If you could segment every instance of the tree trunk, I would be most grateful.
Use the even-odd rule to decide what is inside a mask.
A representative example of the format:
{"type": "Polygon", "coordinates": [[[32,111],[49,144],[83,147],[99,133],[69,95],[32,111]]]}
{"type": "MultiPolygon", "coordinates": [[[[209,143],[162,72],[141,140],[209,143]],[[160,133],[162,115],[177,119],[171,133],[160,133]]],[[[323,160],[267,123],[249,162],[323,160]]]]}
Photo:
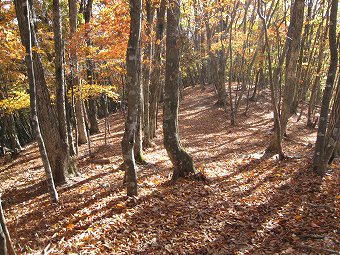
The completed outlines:
{"type": "MultiPolygon", "coordinates": [[[[88,109],[88,115],[90,127],[90,134],[95,134],[100,132],[98,122],[97,103],[95,98],[89,98],[88,109]]],[[[86,31],[85,35],[86,39],[86,42],[87,46],[91,46],[92,44],[89,34],[90,21],[92,17],[93,0],[88,0],[86,7],[83,14],[84,16],[86,31]]],[[[86,61],[87,83],[91,85],[92,84],[94,84],[94,64],[93,59],[89,58],[86,61]]]]}
{"type": "Polygon", "coordinates": [[[282,127],[282,134],[285,134],[286,132],[288,120],[292,115],[293,105],[294,99],[297,92],[298,81],[297,78],[297,64],[299,57],[302,30],[303,26],[304,16],[304,0],[296,0],[293,7],[289,28],[288,27],[287,42],[286,67],[285,72],[285,84],[283,94],[283,99],[282,110],[280,118],[281,123],[282,127]]]}
{"type": "Polygon", "coordinates": [[[55,176],[60,178],[60,182],[65,181],[63,168],[53,168],[50,164],[50,160],[58,160],[53,156],[63,156],[62,160],[65,161],[64,153],[61,154],[60,148],[62,144],[56,125],[56,120],[55,115],[52,114],[52,108],[48,97],[42,96],[42,91],[47,90],[46,83],[43,83],[44,79],[44,76],[38,77],[39,75],[43,75],[43,72],[39,56],[37,52],[32,53],[32,46],[36,46],[36,39],[33,27],[32,18],[32,6],[30,5],[28,0],[16,0],[14,2],[20,31],[21,39],[26,49],[26,61],[28,73],[30,92],[30,104],[32,119],[32,124],[35,132],[47,179],[49,191],[52,202],[58,202],[58,194],[55,188],[53,170],[55,170],[55,176]],[[47,110],[52,115],[47,117],[53,118],[51,123],[42,122],[42,128],[46,128],[48,125],[51,130],[45,133],[46,137],[51,139],[48,144],[60,146],[59,149],[55,150],[54,155],[50,150],[50,154],[48,154],[48,150],[45,146],[44,140],[40,130],[40,126],[38,113],[39,113],[38,109],[41,110],[41,114],[47,110]],[[38,99],[49,103],[46,108],[39,108],[37,104],[37,96],[39,92],[41,97],[38,99]],[[41,70],[42,74],[37,74],[36,69],[41,70]],[[55,132],[54,136],[50,133],[54,131],[55,132]],[[37,91],[39,86],[40,92],[37,91]]]}
{"type": "MultiPolygon", "coordinates": [[[[78,59],[76,49],[73,47],[71,47],[70,54],[70,63],[71,77],[72,85],[74,89],[78,88],[78,93],[76,93],[75,98],[75,111],[76,115],[77,135],[78,136],[76,140],[78,144],[86,144],[88,139],[87,134],[84,115],[83,108],[83,103],[81,95],[81,89],[79,81],[78,71],[78,59]]],[[[73,37],[77,30],[77,0],[68,0],[69,8],[70,30],[70,38],[73,37]]]]}
{"type": "MultiPolygon", "coordinates": [[[[280,79],[281,70],[285,57],[286,59],[286,68],[285,73],[286,75],[284,91],[282,107],[282,111],[280,117],[280,132],[280,136],[274,134],[271,139],[269,146],[267,148],[267,152],[276,152],[280,153],[281,148],[277,146],[283,142],[276,139],[281,139],[286,132],[287,125],[288,121],[292,114],[293,104],[294,99],[298,82],[296,78],[296,64],[298,60],[300,45],[303,23],[304,0],[296,0],[292,9],[292,13],[288,30],[287,37],[285,44],[282,51],[282,54],[279,58],[279,62],[277,67],[273,71],[273,78],[274,88],[279,88],[280,86],[279,77],[280,79]]],[[[276,126],[279,122],[275,122],[274,128],[276,133],[278,127],[276,126]]],[[[277,105],[278,111],[280,105],[278,101],[277,105]]],[[[274,93],[276,98],[278,93],[274,93]]]]}
{"type": "Polygon", "coordinates": [[[154,138],[156,134],[157,122],[158,104],[161,84],[160,80],[161,72],[161,61],[162,41],[164,32],[165,20],[164,18],[166,9],[166,0],[161,0],[160,6],[157,11],[157,19],[156,30],[155,47],[153,60],[152,67],[150,85],[150,106],[149,110],[150,120],[149,126],[150,132],[150,139],[154,138]]]}
{"type": "Polygon", "coordinates": [[[138,106],[137,119],[137,128],[135,136],[134,154],[136,162],[136,163],[140,164],[144,164],[147,162],[144,160],[143,151],[143,127],[144,105],[143,89],[142,78],[142,63],[141,40],[140,40],[138,49],[137,58],[137,80],[138,78],[137,82],[139,85],[137,87],[137,97],[138,103],[137,101],[138,106]]]}
{"type": "Polygon", "coordinates": [[[4,216],[4,212],[2,207],[1,194],[0,195],[0,254],[3,255],[15,255],[16,253],[14,249],[14,246],[11,240],[9,232],[6,225],[6,221],[4,216]]]}
{"type": "Polygon", "coordinates": [[[180,177],[184,177],[196,172],[193,161],[190,155],[181,147],[179,139],[178,126],[179,95],[179,44],[178,46],[179,32],[180,6],[180,0],[169,0],[169,7],[167,11],[167,26],[166,49],[166,72],[165,77],[164,100],[163,132],[164,134],[164,145],[166,149],[174,168],[172,179],[175,180],[180,177]]]}
{"type": "Polygon", "coordinates": [[[144,109],[143,126],[143,130],[144,140],[143,142],[145,147],[151,147],[150,130],[150,109],[149,111],[150,105],[150,80],[151,72],[152,50],[152,40],[151,36],[153,19],[154,13],[154,8],[150,0],[146,0],[146,27],[145,34],[146,38],[144,54],[143,82],[144,90],[143,89],[144,97],[144,109]]]}
{"type": "Polygon", "coordinates": [[[273,74],[275,75],[276,72],[272,70],[271,49],[269,43],[269,39],[268,35],[267,24],[265,16],[263,16],[262,11],[262,7],[261,2],[262,1],[258,0],[258,13],[263,23],[263,25],[265,36],[265,46],[267,53],[270,85],[271,99],[273,108],[275,132],[273,137],[272,142],[276,148],[279,155],[280,160],[284,158],[283,150],[282,149],[281,126],[279,113],[277,105],[277,99],[276,95],[277,85],[274,79],[273,74]]]}
{"type": "Polygon", "coordinates": [[[56,91],[56,101],[58,122],[59,132],[61,140],[62,149],[66,155],[67,162],[65,163],[69,167],[65,170],[67,170],[69,174],[76,174],[75,166],[71,158],[70,153],[67,124],[66,111],[66,103],[65,96],[66,98],[65,88],[64,65],[64,48],[62,36],[62,29],[60,9],[60,4],[59,0],[53,0],[53,21],[54,35],[55,57],[55,69],[56,91]]]}
{"type": "Polygon", "coordinates": [[[90,127],[90,134],[96,134],[100,132],[99,129],[98,121],[97,104],[97,100],[94,98],[90,98],[88,101],[88,116],[90,127]]]}
{"type": "Polygon", "coordinates": [[[18,136],[17,131],[14,120],[13,114],[4,114],[6,115],[2,118],[4,122],[4,129],[6,132],[6,136],[7,134],[10,149],[17,153],[22,149],[18,136]]]}
{"type": "MultiPolygon", "coordinates": [[[[52,106],[48,88],[47,87],[43,66],[39,55],[35,50],[32,54],[33,70],[29,70],[30,85],[33,89],[34,84],[36,87],[36,92],[37,114],[40,121],[38,126],[37,118],[34,119],[35,125],[35,132],[38,137],[38,142],[40,145],[40,152],[44,158],[44,152],[43,147],[46,146],[46,150],[51,169],[53,174],[53,178],[56,184],[61,184],[65,182],[66,178],[65,174],[69,167],[72,167],[72,162],[68,161],[68,156],[66,152],[63,148],[64,144],[60,136],[56,114],[52,106]],[[43,139],[40,140],[39,134],[37,127],[41,127],[41,134],[43,139]],[[49,141],[45,145],[43,141],[49,141]]],[[[34,47],[38,47],[38,41],[35,32],[34,24],[30,21],[30,31],[27,27],[27,14],[28,10],[32,13],[32,7],[30,4],[27,10],[27,0],[16,0],[15,3],[17,18],[22,42],[28,52],[31,50],[30,46],[34,47]]],[[[29,59],[27,61],[28,69],[31,68],[29,59]]],[[[45,169],[47,169],[47,162],[45,162],[45,169]]],[[[33,112],[31,117],[34,117],[33,112]]],[[[33,98],[34,94],[31,95],[33,98]]]]}
{"type": "MultiPolygon", "coordinates": [[[[329,35],[330,61],[326,83],[323,95],[321,109],[317,138],[315,146],[315,150],[313,160],[313,169],[317,174],[322,175],[326,169],[327,162],[325,159],[325,155],[327,156],[328,150],[327,152],[328,145],[325,140],[327,130],[328,120],[328,115],[329,107],[332,96],[333,89],[336,73],[338,61],[337,40],[336,32],[337,18],[338,0],[332,0],[331,5],[329,35]]],[[[334,130],[334,136],[335,144],[337,140],[336,137],[340,130],[334,130]]],[[[340,119],[336,122],[340,122],[340,119]]]]}
{"type": "Polygon", "coordinates": [[[136,167],[134,155],[134,149],[135,137],[138,123],[137,119],[138,115],[138,86],[140,86],[138,79],[138,64],[139,46],[141,34],[142,12],[142,0],[130,0],[130,33],[126,57],[126,61],[127,73],[126,78],[127,94],[127,101],[128,107],[127,118],[125,124],[125,130],[121,144],[124,162],[125,176],[125,181],[127,188],[127,196],[134,196],[138,194],[137,187],[137,180],[136,167]]]}

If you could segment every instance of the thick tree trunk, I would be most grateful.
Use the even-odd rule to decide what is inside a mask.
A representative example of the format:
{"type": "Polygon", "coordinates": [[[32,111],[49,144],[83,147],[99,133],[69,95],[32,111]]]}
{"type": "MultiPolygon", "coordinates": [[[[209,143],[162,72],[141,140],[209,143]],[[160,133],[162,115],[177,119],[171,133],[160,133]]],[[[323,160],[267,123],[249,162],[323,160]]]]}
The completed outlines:
{"type": "Polygon", "coordinates": [[[157,11],[156,35],[155,42],[155,46],[154,55],[152,63],[152,67],[150,85],[150,107],[149,111],[150,119],[149,127],[150,131],[150,139],[154,138],[156,134],[157,122],[158,104],[161,87],[160,77],[161,73],[161,61],[162,41],[164,32],[165,20],[164,18],[166,9],[166,0],[161,0],[160,6],[157,11]]]}
{"type": "MultiPolygon", "coordinates": [[[[87,134],[84,115],[82,103],[81,90],[79,80],[78,71],[79,73],[78,66],[78,60],[77,53],[75,48],[71,48],[70,55],[70,63],[71,77],[72,85],[74,89],[78,88],[78,93],[76,93],[75,98],[75,110],[76,116],[77,134],[77,139],[76,139],[79,144],[86,144],[88,139],[87,134]]],[[[77,0],[68,0],[69,8],[70,30],[70,38],[73,37],[77,30],[77,0]]]]}
{"type": "MultiPolygon", "coordinates": [[[[285,83],[281,114],[280,117],[280,125],[281,123],[280,131],[281,135],[277,136],[275,133],[272,137],[269,145],[266,151],[273,152],[278,152],[282,149],[278,148],[278,145],[282,143],[276,139],[281,139],[286,132],[287,124],[289,119],[292,115],[293,104],[295,95],[297,88],[298,82],[296,78],[297,76],[297,63],[299,55],[301,37],[303,24],[304,10],[304,0],[296,0],[292,8],[292,14],[290,20],[290,24],[288,29],[287,38],[280,57],[278,65],[273,72],[273,79],[274,87],[277,88],[279,87],[279,79],[285,56],[286,61],[285,78],[285,83]]],[[[277,121],[274,127],[275,131],[277,130],[277,121]]],[[[274,96],[277,97],[277,92],[274,96]]],[[[279,102],[277,105],[280,106],[279,102]]]]}
{"type": "Polygon", "coordinates": [[[294,4],[291,18],[287,36],[287,48],[286,61],[285,80],[285,84],[283,94],[283,99],[282,110],[280,118],[281,123],[282,127],[282,134],[286,134],[288,119],[292,116],[293,112],[292,111],[294,107],[293,105],[295,96],[297,92],[298,81],[297,78],[297,64],[299,57],[302,30],[303,26],[304,16],[304,0],[296,0],[294,4]]]}
{"type": "Polygon", "coordinates": [[[135,160],[134,155],[134,149],[135,137],[138,123],[137,119],[138,115],[138,86],[141,86],[138,82],[138,65],[139,45],[141,34],[142,12],[142,0],[130,0],[130,15],[131,19],[130,24],[130,33],[126,57],[127,74],[126,83],[128,93],[127,98],[128,109],[126,122],[125,123],[125,130],[121,144],[124,162],[125,176],[125,181],[127,188],[127,196],[134,196],[138,194],[137,187],[137,177],[135,160]]]}
{"type": "MultiPolygon", "coordinates": [[[[338,61],[337,41],[336,30],[337,22],[337,18],[338,0],[332,0],[331,5],[330,20],[329,35],[330,61],[326,83],[323,95],[321,109],[317,138],[315,146],[315,150],[313,160],[313,168],[316,173],[322,175],[326,169],[326,166],[330,157],[328,154],[332,154],[333,150],[329,153],[328,150],[328,145],[326,139],[326,135],[328,123],[328,115],[329,107],[332,96],[333,89],[336,73],[338,61]]],[[[333,130],[330,135],[330,136],[334,141],[333,149],[338,139],[338,134],[340,131],[338,130],[333,130]]],[[[335,125],[335,129],[338,127],[339,129],[340,117],[335,125]]],[[[332,140],[328,138],[329,142],[332,140]]]]}
{"type": "Polygon", "coordinates": [[[169,7],[167,13],[167,27],[166,50],[166,71],[165,78],[163,123],[164,145],[166,149],[174,168],[173,175],[173,181],[180,177],[184,177],[196,172],[193,161],[190,155],[181,147],[179,138],[178,127],[179,92],[179,46],[178,42],[179,34],[180,4],[180,0],[169,0],[169,7]]]}
{"type": "Polygon", "coordinates": [[[30,5],[28,0],[17,0],[14,2],[20,31],[21,39],[26,49],[26,61],[28,72],[30,95],[30,104],[32,119],[32,124],[37,140],[45,171],[50,195],[52,202],[58,202],[58,195],[54,185],[54,176],[60,177],[59,181],[61,182],[65,181],[64,168],[59,168],[54,164],[54,169],[50,163],[51,160],[58,160],[54,155],[63,156],[60,160],[64,160],[60,163],[66,162],[65,154],[61,150],[62,143],[58,131],[56,124],[56,119],[50,103],[48,94],[41,94],[47,90],[41,63],[37,52],[32,53],[32,46],[36,46],[36,39],[32,19],[32,6],[30,5]],[[45,133],[45,137],[49,138],[52,146],[60,146],[53,154],[50,147],[45,147],[43,136],[40,130],[40,126],[38,113],[40,109],[40,116],[44,116],[47,112],[52,115],[45,118],[54,118],[48,120],[53,122],[41,122],[41,128],[50,128],[52,129],[45,133]],[[48,103],[46,108],[38,107],[40,103],[36,104],[40,100],[48,103]],[[54,131],[55,132],[54,136],[50,133],[54,131]],[[37,70],[42,72],[37,74],[37,70]],[[40,98],[36,97],[40,94],[40,98]]]}
{"type": "Polygon", "coordinates": [[[96,134],[100,132],[98,122],[98,115],[97,104],[97,100],[94,98],[90,98],[88,101],[88,115],[90,127],[90,134],[96,134]]]}
{"type": "Polygon", "coordinates": [[[68,174],[76,174],[76,169],[72,159],[70,155],[69,140],[68,133],[66,111],[66,103],[65,96],[66,98],[65,88],[64,65],[64,49],[62,33],[62,29],[60,9],[60,4],[59,0],[53,0],[53,14],[54,16],[53,21],[54,35],[55,57],[55,69],[56,91],[56,101],[58,122],[59,132],[61,140],[62,145],[61,149],[65,152],[67,161],[65,164],[69,167],[66,169],[68,172],[68,174]]]}
{"type": "MultiPolygon", "coordinates": [[[[48,158],[53,175],[53,178],[56,184],[61,184],[65,182],[66,178],[65,173],[69,168],[71,163],[68,159],[68,155],[64,149],[64,144],[60,136],[56,114],[52,106],[50,97],[45,78],[43,66],[38,53],[33,51],[33,70],[29,71],[34,75],[30,77],[30,85],[34,82],[36,86],[37,108],[37,112],[40,122],[35,125],[40,126],[43,139],[40,141],[39,136],[37,133],[37,128],[35,131],[38,136],[38,143],[42,142],[44,140],[49,142],[45,144],[48,158]]],[[[25,0],[16,0],[15,4],[20,34],[22,42],[28,53],[30,49],[30,45],[33,47],[38,47],[37,40],[33,23],[31,21],[31,31],[27,27],[27,10],[32,11],[32,7],[30,4],[28,10],[26,7],[29,1],[25,0]]],[[[42,156],[45,156],[40,143],[42,156]]],[[[27,60],[28,68],[30,68],[29,62],[27,60]]],[[[34,119],[35,122],[38,121],[34,119]]]]}

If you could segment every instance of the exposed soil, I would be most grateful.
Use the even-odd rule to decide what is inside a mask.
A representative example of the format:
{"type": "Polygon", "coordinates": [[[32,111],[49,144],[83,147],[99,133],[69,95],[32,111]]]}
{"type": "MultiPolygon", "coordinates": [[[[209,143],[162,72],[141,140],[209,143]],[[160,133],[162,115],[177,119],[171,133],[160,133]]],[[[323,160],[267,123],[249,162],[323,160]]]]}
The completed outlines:
{"type": "Polygon", "coordinates": [[[293,117],[288,128],[288,138],[283,141],[284,151],[289,157],[280,163],[276,156],[266,157],[263,153],[272,134],[272,119],[271,106],[265,94],[256,103],[252,103],[246,117],[243,107],[238,113],[236,126],[231,128],[227,113],[213,105],[216,100],[212,86],[203,91],[197,87],[186,89],[180,112],[180,134],[183,147],[193,156],[197,168],[207,176],[208,182],[186,179],[181,179],[175,183],[170,182],[172,171],[170,162],[162,145],[161,120],[154,147],[144,151],[148,165],[138,166],[139,197],[127,199],[122,181],[124,173],[118,169],[122,161],[120,143],[122,137],[124,116],[122,111],[108,117],[111,127],[106,146],[104,142],[104,132],[91,137],[92,153],[90,158],[86,144],[81,146],[77,162],[81,175],[70,179],[66,185],[58,188],[61,203],[51,206],[41,162],[36,144],[28,145],[14,162],[4,158],[0,159],[0,191],[3,195],[4,206],[10,232],[17,249],[23,254],[309,254],[339,254],[340,248],[339,241],[339,177],[340,163],[333,163],[323,178],[313,174],[310,168],[316,132],[305,127],[305,118],[299,122],[293,117]]]}

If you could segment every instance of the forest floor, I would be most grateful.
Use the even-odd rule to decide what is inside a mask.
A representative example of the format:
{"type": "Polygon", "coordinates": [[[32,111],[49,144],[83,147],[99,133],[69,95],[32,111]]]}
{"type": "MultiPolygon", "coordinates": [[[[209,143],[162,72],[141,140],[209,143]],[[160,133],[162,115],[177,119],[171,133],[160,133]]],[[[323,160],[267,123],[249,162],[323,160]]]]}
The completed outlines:
{"type": "MultiPolygon", "coordinates": [[[[289,157],[280,163],[276,156],[266,158],[263,153],[272,134],[272,120],[271,107],[266,96],[260,96],[258,103],[251,103],[247,117],[242,108],[237,117],[237,126],[231,127],[226,112],[214,106],[216,99],[213,88],[209,86],[204,92],[197,87],[186,89],[180,112],[180,133],[182,145],[193,157],[197,168],[207,176],[208,182],[186,179],[181,179],[175,183],[170,182],[172,171],[170,162],[162,145],[161,120],[154,147],[144,151],[148,164],[138,167],[139,196],[134,199],[127,199],[122,181],[124,173],[119,169],[122,162],[120,143],[123,133],[124,115],[121,111],[109,116],[111,129],[106,146],[104,142],[104,132],[91,137],[93,156],[89,157],[87,146],[81,146],[77,162],[81,176],[72,178],[66,185],[58,188],[60,203],[51,206],[48,195],[42,166],[36,144],[26,146],[20,157],[10,162],[2,162],[0,169],[0,190],[3,194],[5,213],[12,238],[18,251],[22,254],[216,254],[340,254],[339,232],[340,164],[335,162],[322,178],[312,173],[310,168],[316,131],[305,128],[305,118],[299,122],[293,117],[288,128],[288,138],[283,141],[284,150],[289,157]]],[[[103,131],[103,120],[100,125],[103,131]]]]}

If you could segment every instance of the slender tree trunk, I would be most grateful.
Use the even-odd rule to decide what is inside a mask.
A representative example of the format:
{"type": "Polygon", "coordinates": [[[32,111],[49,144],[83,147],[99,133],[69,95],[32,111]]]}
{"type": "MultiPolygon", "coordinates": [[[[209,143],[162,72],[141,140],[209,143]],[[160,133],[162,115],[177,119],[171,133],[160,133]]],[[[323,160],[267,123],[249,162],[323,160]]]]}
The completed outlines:
{"type": "Polygon", "coordinates": [[[138,62],[139,46],[141,34],[142,12],[142,0],[130,0],[130,15],[131,19],[130,24],[130,33],[126,57],[127,74],[126,83],[128,93],[127,97],[128,109],[127,118],[125,124],[125,130],[121,144],[124,162],[125,176],[125,181],[127,188],[127,196],[134,196],[138,194],[137,187],[137,177],[135,160],[134,155],[134,149],[135,137],[138,123],[137,119],[138,115],[138,86],[141,86],[138,82],[138,62]]]}
{"type": "MultiPolygon", "coordinates": [[[[329,154],[332,154],[336,143],[339,138],[339,130],[332,131],[329,137],[334,139],[333,144],[330,145],[333,149],[329,149],[329,144],[327,144],[326,137],[327,128],[328,124],[328,114],[330,102],[331,100],[338,62],[337,39],[336,32],[337,20],[338,0],[332,0],[331,5],[330,18],[329,37],[329,41],[330,55],[331,55],[327,78],[322,100],[321,110],[318,131],[313,160],[313,169],[317,174],[321,175],[325,172],[328,161],[330,157],[329,154]]],[[[339,125],[340,121],[339,115],[337,122],[339,122],[335,124],[335,129],[338,127],[340,129],[339,125]]],[[[328,142],[332,140],[329,138],[328,142]]],[[[338,97],[336,101],[339,101],[338,97]]]]}
{"type": "Polygon", "coordinates": [[[6,221],[4,216],[4,212],[2,206],[1,193],[0,195],[0,239],[0,254],[7,255],[15,255],[16,253],[14,249],[14,246],[11,240],[9,232],[6,225],[6,221]]]}
{"type": "Polygon", "coordinates": [[[163,132],[164,134],[164,145],[166,149],[174,168],[172,180],[176,180],[180,177],[184,177],[192,173],[196,172],[193,161],[190,155],[181,147],[179,138],[178,125],[179,94],[179,47],[178,43],[179,33],[180,5],[180,0],[169,0],[169,7],[167,13],[167,27],[166,50],[166,72],[165,77],[164,100],[163,132]]]}
{"type": "Polygon", "coordinates": [[[156,136],[157,120],[158,108],[158,104],[161,87],[160,77],[161,75],[161,63],[162,41],[164,33],[165,22],[166,0],[161,0],[160,5],[157,11],[157,18],[156,31],[155,46],[154,55],[152,63],[152,67],[150,85],[150,106],[149,110],[150,120],[149,126],[150,130],[150,137],[151,139],[156,136]]]}
{"type": "MultiPolygon", "coordinates": [[[[81,95],[81,89],[79,81],[78,71],[78,59],[76,49],[73,47],[71,47],[70,54],[70,59],[71,79],[73,88],[78,90],[75,96],[75,111],[76,115],[77,135],[76,133],[77,139],[77,143],[82,144],[86,144],[88,139],[87,134],[83,109],[83,103],[81,95]]],[[[69,8],[70,30],[70,38],[73,37],[77,30],[77,0],[68,0],[69,8]]]]}
{"type": "Polygon", "coordinates": [[[269,42],[267,26],[266,18],[263,16],[262,11],[262,7],[261,2],[262,1],[258,0],[258,13],[263,23],[264,30],[265,34],[265,41],[268,60],[269,77],[270,81],[270,87],[272,104],[273,108],[274,118],[275,133],[275,137],[274,141],[276,142],[275,146],[276,146],[278,154],[280,159],[284,159],[283,149],[282,151],[281,127],[280,118],[278,108],[276,93],[275,93],[277,89],[273,76],[271,53],[269,42]]]}
{"type": "MultiPolygon", "coordinates": [[[[90,134],[95,134],[100,132],[98,122],[98,116],[97,103],[95,98],[89,98],[88,103],[88,117],[90,128],[90,134]]],[[[94,0],[88,0],[84,12],[84,16],[86,31],[85,38],[86,36],[86,42],[87,46],[91,46],[92,44],[89,33],[90,31],[90,21],[92,17],[93,1],[94,0]]],[[[89,58],[86,60],[86,64],[87,80],[88,84],[93,84],[94,82],[94,64],[93,59],[89,58]]]]}
{"type": "Polygon", "coordinates": [[[151,147],[150,128],[150,82],[151,72],[152,50],[152,40],[151,36],[153,19],[154,13],[154,8],[150,0],[146,0],[146,28],[145,32],[146,40],[145,44],[144,61],[143,75],[144,97],[144,109],[143,130],[144,140],[143,142],[145,147],[151,147]]]}
{"type": "Polygon", "coordinates": [[[140,39],[138,50],[137,60],[137,71],[138,79],[137,83],[139,84],[137,87],[138,113],[137,111],[137,129],[135,137],[135,142],[134,151],[135,159],[138,164],[144,164],[147,162],[144,160],[143,151],[143,127],[144,105],[143,89],[142,78],[143,80],[142,73],[142,58],[141,45],[141,41],[140,39]]]}

